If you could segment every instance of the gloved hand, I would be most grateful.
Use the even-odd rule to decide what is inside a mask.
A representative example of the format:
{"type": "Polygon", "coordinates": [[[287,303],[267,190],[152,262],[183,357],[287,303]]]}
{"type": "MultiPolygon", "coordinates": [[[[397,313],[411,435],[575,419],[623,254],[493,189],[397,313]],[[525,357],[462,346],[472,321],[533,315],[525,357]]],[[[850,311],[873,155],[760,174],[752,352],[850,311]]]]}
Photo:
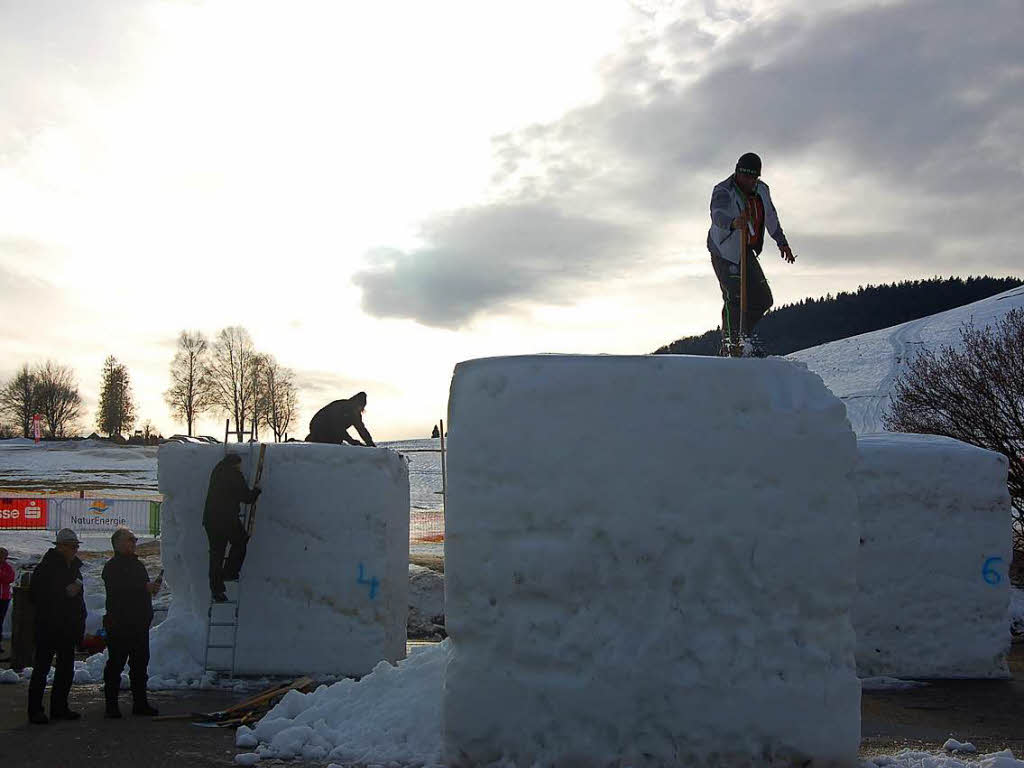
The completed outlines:
{"type": "Polygon", "coordinates": [[[794,263],[796,258],[791,249],[788,245],[780,246],[780,256],[790,264],[794,263]]]}

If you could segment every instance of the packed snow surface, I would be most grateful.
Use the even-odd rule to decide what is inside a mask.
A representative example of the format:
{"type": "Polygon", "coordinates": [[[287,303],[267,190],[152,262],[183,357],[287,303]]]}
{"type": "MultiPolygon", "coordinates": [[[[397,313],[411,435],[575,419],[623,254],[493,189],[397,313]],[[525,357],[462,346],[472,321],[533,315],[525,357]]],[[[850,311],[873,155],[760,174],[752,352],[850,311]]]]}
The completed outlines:
{"type": "Polygon", "coordinates": [[[741,360],[658,355],[646,357],[540,356],[476,360],[458,365],[451,386],[446,559],[446,621],[452,644],[443,697],[443,755],[446,765],[484,764],[501,758],[520,766],[553,764],[700,765],[717,760],[732,765],[780,765],[809,758],[821,763],[854,764],[860,739],[860,685],[854,669],[854,635],[849,615],[856,591],[857,517],[851,477],[857,446],[841,403],[806,368],[783,359],[741,360]]]}
{"type": "Polygon", "coordinates": [[[888,408],[894,383],[915,353],[923,349],[937,351],[944,346],[959,346],[961,328],[967,323],[973,323],[978,327],[993,325],[1012,309],[1024,308],[1024,288],[1018,288],[960,307],[896,326],[840,340],[793,353],[787,357],[807,364],[845,404],[853,429],[859,434],[883,432],[882,416],[888,408]]]}
{"type": "MultiPolygon", "coordinates": [[[[238,588],[240,595],[236,669],[241,674],[367,674],[382,658],[394,661],[404,657],[408,608],[409,492],[407,462],[398,454],[385,448],[289,443],[268,445],[252,537],[238,588]]],[[[193,657],[197,635],[203,642],[210,596],[208,581],[208,541],[201,521],[211,469],[224,455],[224,446],[168,443],[159,450],[159,481],[164,500],[161,519],[163,564],[176,595],[163,630],[183,652],[193,657]]],[[[257,451],[255,447],[239,446],[245,475],[253,478],[257,451]]],[[[231,627],[215,627],[210,637],[213,644],[230,643],[231,627]]],[[[230,667],[230,651],[211,652],[211,666],[230,667]]],[[[230,621],[232,606],[225,603],[214,608],[214,621],[230,621]]]]}
{"type": "Polygon", "coordinates": [[[885,433],[858,438],[859,463],[853,478],[858,498],[861,544],[858,562],[858,594],[852,617],[857,636],[857,666],[859,675],[919,678],[1001,678],[1009,676],[1006,658],[1011,638],[1007,618],[1009,599],[1008,567],[1011,557],[1011,509],[1007,486],[1007,458],[947,437],[885,433]]]}

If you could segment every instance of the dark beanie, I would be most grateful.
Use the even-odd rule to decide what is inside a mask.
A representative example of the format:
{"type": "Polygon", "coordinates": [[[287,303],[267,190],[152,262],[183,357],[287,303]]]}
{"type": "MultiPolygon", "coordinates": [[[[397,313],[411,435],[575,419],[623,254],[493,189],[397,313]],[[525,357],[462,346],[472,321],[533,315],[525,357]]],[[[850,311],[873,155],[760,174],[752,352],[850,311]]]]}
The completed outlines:
{"type": "Polygon", "coordinates": [[[760,176],[761,172],[761,159],[757,154],[749,152],[742,155],[737,162],[735,171],[739,173],[744,173],[756,176],[760,176]]]}

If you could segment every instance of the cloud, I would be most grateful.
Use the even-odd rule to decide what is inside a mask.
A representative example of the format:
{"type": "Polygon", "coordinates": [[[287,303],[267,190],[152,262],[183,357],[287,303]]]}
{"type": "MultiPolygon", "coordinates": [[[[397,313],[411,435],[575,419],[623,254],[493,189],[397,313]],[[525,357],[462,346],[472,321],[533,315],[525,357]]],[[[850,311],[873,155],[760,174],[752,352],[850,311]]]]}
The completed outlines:
{"type": "MultiPolygon", "coordinates": [[[[459,328],[482,314],[506,312],[531,303],[559,304],[600,289],[601,280],[662,261],[659,256],[681,233],[690,246],[702,243],[711,186],[729,174],[740,153],[753,149],[764,157],[766,179],[789,179],[780,209],[798,212],[806,238],[786,226],[794,245],[818,252],[828,265],[886,262],[925,274],[949,266],[952,256],[996,237],[1013,242],[1024,197],[1019,180],[1024,168],[1024,68],[1019,62],[1024,23],[1018,0],[987,0],[972,4],[921,1],[808,11],[783,9],[748,17],[736,2],[711,2],[655,32],[636,35],[602,65],[603,96],[552,121],[494,138],[494,201],[445,214],[427,222],[419,249],[380,249],[354,281],[363,291],[363,309],[374,316],[411,318],[428,325],[459,328]]],[[[985,248],[979,247],[968,271],[986,271],[985,248]]]]}
{"type": "Polygon", "coordinates": [[[296,386],[303,398],[315,402],[314,410],[331,401],[350,397],[359,391],[364,391],[383,394],[395,394],[400,391],[390,383],[342,376],[328,371],[305,369],[294,370],[296,386]]]}
{"type": "Polygon", "coordinates": [[[373,315],[415,318],[429,325],[454,328],[470,320],[482,307],[507,306],[526,299],[563,303],[569,302],[573,285],[586,282],[628,264],[631,252],[642,240],[639,232],[625,224],[561,212],[555,205],[538,202],[524,204],[508,202],[460,210],[434,218],[425,225],[422,237],[430,246],[412,251],[380,250],[373,254],[374,266],[355,275],[353,281],[363,289],[363,308],[373,315]]]}

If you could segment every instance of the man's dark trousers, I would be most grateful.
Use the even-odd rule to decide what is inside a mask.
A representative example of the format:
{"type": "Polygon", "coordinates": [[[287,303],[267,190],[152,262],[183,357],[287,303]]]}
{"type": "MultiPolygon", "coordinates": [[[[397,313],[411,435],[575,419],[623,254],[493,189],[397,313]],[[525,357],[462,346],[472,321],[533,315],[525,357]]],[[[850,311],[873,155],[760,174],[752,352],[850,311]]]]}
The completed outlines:
{"type": "Polygon", "coordinates": [[[212,594],[222,594],[225,589],[224,579],[226,574],[228,578],[238,578],[246,553],[248,536],[239,519],[235,520],[224,528],[206,527],[209,543],[209,581],[212,594]],[[224,561],[225,551],[230,543],[226,565],[224,561]]]}
{"type": "Polygon", "coordinates": [[[118,631],[108,633],[108,660],[104,668],[104,691],[107,704],[116,704],[120,687],[121,674],[126,664],[130,661],[130,682],[134,704],[139,705],[147,702],[146,694],[148,678],[147,670],[150,656],[148,629],[118,631]]]}
{"type": "Polygon", "coordinates": [[[36,645],[33,670],[29,686],[28,707],[29,715],[44,712],[42,701],[49,671],[56,655],[55,672],[51,690],[50,709],[50,717],[68,711],[68,697],[72,685],[74,672],[74,655],[75,643],[74,639],[61,636],[54,636],[44,631],[40,632],[37,625],[36,636],[36,645]]]}
{"type": "Polygon", "coordinates": [[[744,329],[740,330],[740,266],[711,253],[712,263],[721,288],[723,299],[722,326],[723,337],[736,341],[741,333],[749,338],[755,325],[773,305],[773,296],[755,253],[751,249],[747,261],[747,310],[744,317],[744,329]]]}

